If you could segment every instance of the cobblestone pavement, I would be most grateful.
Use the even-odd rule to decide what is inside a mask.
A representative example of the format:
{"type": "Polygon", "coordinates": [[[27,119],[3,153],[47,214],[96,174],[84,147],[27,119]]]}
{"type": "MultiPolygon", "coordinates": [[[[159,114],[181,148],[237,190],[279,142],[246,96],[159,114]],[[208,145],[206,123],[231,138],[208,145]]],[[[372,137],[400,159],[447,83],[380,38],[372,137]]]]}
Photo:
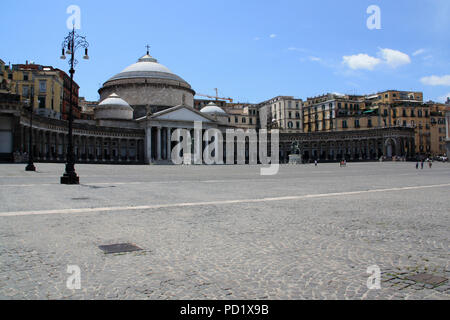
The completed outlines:
{"type": "Polygon", "coordinates": [[[24,165],[0,165],[0,299],[450,299],[450,258],[450,164],[435,163],[432,169],[416,170],[414,163],[354,163],[343,169],[336,164],[282,166],[277,176],[260,176],[258,166],[111,166],[77,165],[82,186],[64,186],[57,184],[65,166],[58,164],[37,164],[39,173],[24,173],[24,165]],[[104,254],[98,246],[116,243],[133,243],[144,250],[123,254],[104,254]],[[68,265],[78,265],[81,270],[81,290],[69,290],[66,286],[68,265]],[[378,265],[382,273],[380,290],[367,290],[367,267],[378,265]],[[409,276],[421,273],[443,277],[445,281],[434,285],[410,280],[409,276]]]}

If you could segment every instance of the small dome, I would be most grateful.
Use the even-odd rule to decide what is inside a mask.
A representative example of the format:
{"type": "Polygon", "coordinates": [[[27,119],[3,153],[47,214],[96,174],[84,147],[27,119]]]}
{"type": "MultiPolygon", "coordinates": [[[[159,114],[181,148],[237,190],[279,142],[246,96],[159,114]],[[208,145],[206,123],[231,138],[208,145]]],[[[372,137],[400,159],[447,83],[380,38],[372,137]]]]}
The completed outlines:
{"type": "Polygon", "coordinates": [[[221,114],[226,115],[226,112],[222,109],[216,105],[212,102],[211,101],[208,105],[203,108],[202,108],[200,112],[207,114],[221,114]]]}
{"type": "Polygon", "coordinates": [[[120,98],[117,94],[113,93],[106,99],[99,103],[99,106],[120,106],[129,107],[131,108],[129,104],[124,100],[120,98]]]}
{"type": "Polygon", "coordinates": [[[94,111],[96,119],[106,119],[125,120],[129,120],[133,119],[133,108],[124,100],[120,98],[117,94],[113,93],[106,99],[99,103],[97,107],[95,107],[94,111]]]}

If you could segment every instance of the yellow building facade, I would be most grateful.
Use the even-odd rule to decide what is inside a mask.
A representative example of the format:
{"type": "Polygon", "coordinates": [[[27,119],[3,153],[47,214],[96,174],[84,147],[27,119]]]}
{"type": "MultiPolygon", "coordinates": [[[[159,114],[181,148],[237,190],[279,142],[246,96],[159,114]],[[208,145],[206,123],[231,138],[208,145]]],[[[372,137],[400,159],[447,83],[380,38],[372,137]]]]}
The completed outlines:
{"type": "Polygon", "coordinates": [[[47,67],[33,64],[27,64],[23,65],[14,65],[11,67],[6,66],[3,71],[3,77],[8,80],[10,93],[19,95],[23,103],[31,99],[33,103],[33,107],[36,113],[51,118],[61,119],[61,114],[64,90],[64,83],[59,71],[51,67],[47,67]]]}

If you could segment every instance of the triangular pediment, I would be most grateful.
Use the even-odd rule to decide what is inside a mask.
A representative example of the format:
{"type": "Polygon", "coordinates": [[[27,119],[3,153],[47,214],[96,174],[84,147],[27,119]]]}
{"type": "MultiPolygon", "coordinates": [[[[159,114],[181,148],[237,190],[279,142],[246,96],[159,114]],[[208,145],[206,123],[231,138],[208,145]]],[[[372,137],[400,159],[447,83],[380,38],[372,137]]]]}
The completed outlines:
{"type": "Polygon", "coordinates": [[[179,121],[196,122],[194,121],[203,122],[216,122],[211,117],[207,116],[192,108],[187,106],[178,106],[172,108],[161,111],[150,116],[150,119],[155,120],[164,120],[179,121]]]}

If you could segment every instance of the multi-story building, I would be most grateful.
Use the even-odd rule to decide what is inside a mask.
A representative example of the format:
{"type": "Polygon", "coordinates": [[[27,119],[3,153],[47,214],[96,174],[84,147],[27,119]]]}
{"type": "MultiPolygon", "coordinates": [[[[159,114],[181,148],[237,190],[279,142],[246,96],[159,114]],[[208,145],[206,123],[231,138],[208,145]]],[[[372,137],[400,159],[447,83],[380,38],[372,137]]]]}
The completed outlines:
{"type": "MultiPolygon", "coordinates": [[[[340,95],[340,94],[331,93],[316,97],[308,98],[303,108],[303,114],[304,132],[336,131],[340,128],[344,130],[354,128],[344,118],[361,115],[366,109],[365,101],[363,96],[340,95]]],[[[359,127],[355,124],[355,128],[359,127]]]]}
{"type": "Polygon", "coordinates": [[[84,97],[80,97],[79,99],[79,103],[78,103],[80,110],[80,119],[85,120],[94,120],[95,111],[95,107],[97,107],[99,103],[98,101],[87,101],[84,97]]]}
{"type": "Polygon", "coordinates": [[[263,102],[259,104],[258,108],[260,111],[260,119],[262,126],[265,121],[269,127],[275,129],[280,129],[280,131],[289,133],[302,132],[303,130],[303,123],[302,114],[303,102],[301,99],[297,99],[292,96],[277,96],[277,97],[263,102]]]}
{"type": "Polygon", "coordinates": [[[10,67],[6,65],[4,61],[0,59],[0,93],[10,93],[11,91],[11,80],[8,79],[8,75],[6,72],[6,70],[10,67]]]}
{"type": "Polygon", "coordinates": [[[377,98],[377,102],[384,103],[391,103],[401,101],[412,101],[423,102],[423,93],[421,92],[399,91],[397,90],[389,90],[381,92],[380,92],[376,94],[377,98]]]}
{"type": "Polygon", "coordinates": [[[63,119],[67,120],[69,115],[70,106],[72,106],[72,114],[75,119],[79,119],[80,115],[81,109],[79,105],[79,85],[73,80],[72,93],[72,103],[70,100],[71,77],[65,72],[61,70],[55,69],[59,72],[64,84],[63,100],[61,112],[63,119]]]}
{"type": "Polygon", "coordinates": [[[446,114],[446,126],[445,124],[446,130],[446,153],[447,157],[450,156],[450,111],[447,111],[446,114]]]}
{"type": "Polygon", "coordinates": [[[319,132],[365,130],[373,128],[382,128],[405,127],[414,128],[416,153],[425,156],[439,155],[445,152],[445,120],[443,116],[446,107],[432,102],[423,104],[423,92],[413,92],[390,90],[366,96],[331,94],[308,98],[303,107],[304,133],[319,132]]]}
{"type": "Polygon", "coordinates": [[[431,150],[430,154],[433,156],[439,156],[443,155],[447,153],[446,146],[446,111],[449,110],[448,106],[442,104],[434,103],[429,105],[430,107],[430,128],[431,146],[431,150]]]}
{"type": "Polygon", "coordinates": [[[247,129],[256,129],[258,126],[258,113],[259,111],[256,105],[252,104],[227,104],[223,109],[228,115],[228,124],[232,126],[247,129]]]}
{"type": "Polygon", "coordinates": [[[64,84],[59,71],[49,66],[44,66],[26,62],[26,64],[21,64],[13,65],[12,68],[5,66],[3,74],[8,81],[11,93],[19,95],[21,102],[23,102],[31,99],[33,106],[37,114],[47,117],[58,119],[62,118],[61,112],[63,103],[64,88],[64,84]]]}

